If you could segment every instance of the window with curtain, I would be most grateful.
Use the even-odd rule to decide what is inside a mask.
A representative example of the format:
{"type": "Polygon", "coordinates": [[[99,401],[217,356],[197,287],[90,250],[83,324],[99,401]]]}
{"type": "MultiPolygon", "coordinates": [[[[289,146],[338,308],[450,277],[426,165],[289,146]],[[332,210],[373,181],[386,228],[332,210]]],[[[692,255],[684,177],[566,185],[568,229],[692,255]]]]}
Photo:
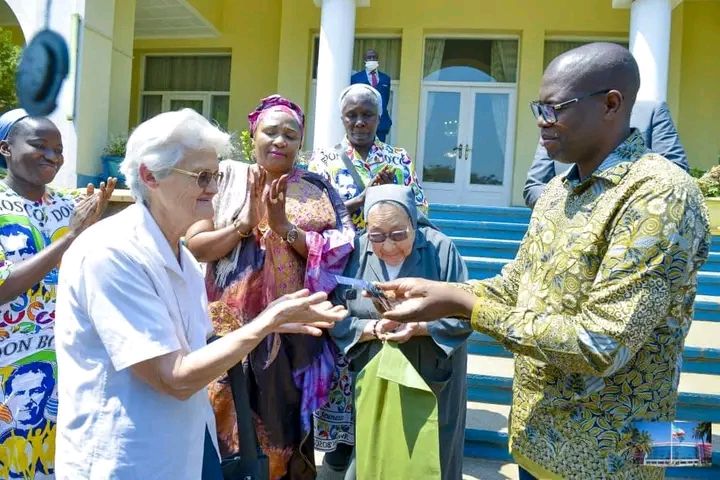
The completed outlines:
{"type": "MultiPolygon", "coordinates": [[[[378,54],[380,65],[380,70],[390,76],[392,80],[398,80],[400,75],[401,55],[402,42],[400,38],[363,38],[354,39],[353,61],[352,66],[353,73],[364,69],[364,62],[363,58],[366,51],[371,48],[375,50],[378,54]]],[[[317,68],[319,53],[319,38],[315,37],[314,44],[313,67],[313,79],[317,79],[317,68]]]]}
{"type": "MultiPolygon", "coordinates": [[[[544,68],[546,68],[553,59],[562,54],[570,50],[592,42],[595,40],[545,40],[544,45],[544,68]]],[[[628,42],[615,41],[611,43],[616,43],[628,49],[628,42]]]]}
{"type": "MultiPolygon", "coordinates": [[[[363,37],[354,39],[353,63],[352,68],[353,73],[364,69],[364,63],[363,56],[368,49],[372,48],[377,51],[380,64],[380,70],[391,76],[391,88],[388,109],[392,118],[397,118],[396,100],[399,90],[399,78],[400,74],[402,38],[383,38],[377,37],[367,38],[363,37]]],[[[306,112],[307,131],[305,137],[305,147],[311,150],[312,146],[314,124],[314,111],[316,95],[316,89],[317,69],[319,53],[319,37],[315,37],[313,51],[312,76],[306,112]]],[[[392,144],[395,137],[395,124],[393,124],[385,142],[392,144]]]]}
{"type": "Polygon", "coordinates": [[[191,108],[227,130],[229,110],[230,76],[231,55],[169,55],[167,56],[146,56],[141,99],[140,120],[143,121],[159,113],[184,108],[191,108]]]}
{"type": "Polygon", "coordinates": [[[425,81],[491,82],[512,83],[517,82],[518,58],[518,41],[514,39],[451,39],[427,38],[425,44],[423,77],[425,81]]]}

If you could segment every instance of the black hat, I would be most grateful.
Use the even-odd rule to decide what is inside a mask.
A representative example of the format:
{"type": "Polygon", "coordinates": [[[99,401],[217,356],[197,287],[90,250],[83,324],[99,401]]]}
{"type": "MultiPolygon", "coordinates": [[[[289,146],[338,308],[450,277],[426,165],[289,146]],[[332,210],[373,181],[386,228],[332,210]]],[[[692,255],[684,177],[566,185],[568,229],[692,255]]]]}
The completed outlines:
{"type": "Polygon", "coordinates": [[[68,48],[63,38],[55,32],[48,30],[43,30],[36,35],[24,49],[18,67],[16,79],[17,96],[22,107],[27,111],[30,116],[46,116],[53,112],[57,106],[56,100],[63,81],[68,74],[69,64],[68,48]]]}

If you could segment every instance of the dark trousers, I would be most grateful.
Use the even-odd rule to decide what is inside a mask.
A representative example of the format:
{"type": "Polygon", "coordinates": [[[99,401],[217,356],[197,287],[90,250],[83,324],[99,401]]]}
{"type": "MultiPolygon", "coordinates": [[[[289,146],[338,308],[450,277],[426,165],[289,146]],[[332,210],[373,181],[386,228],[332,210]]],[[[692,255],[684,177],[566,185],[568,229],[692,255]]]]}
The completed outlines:
{"type": "Polygon", "coordinates": [[[519,480],[538,480],[538,479],[521,467],[518,466],[519,472],[519,480]]]}
{"type": "Polygon", "coordinates": [[[345,471],[350,463],[354,447],[343,443],[338,443],[335,450],[330,452],[327,452],[324,457],[324,463],[334,471],[339,472],[345,471]]]}
{"type": "Polygon", "coordinates": [[[223,477],[220,462],[218,455],[207,427],[206,427],[202,468],[202,480],[223,480],[223,477]]]}

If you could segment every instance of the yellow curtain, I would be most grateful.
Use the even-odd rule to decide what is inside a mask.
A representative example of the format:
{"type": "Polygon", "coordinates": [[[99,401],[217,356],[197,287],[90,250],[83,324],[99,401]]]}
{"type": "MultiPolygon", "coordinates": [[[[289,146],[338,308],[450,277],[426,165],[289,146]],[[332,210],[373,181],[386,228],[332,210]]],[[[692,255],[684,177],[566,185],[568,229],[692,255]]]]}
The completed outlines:
{"type": "MultiPolygon", "coordinates": [[[[546,40],[544,43],[544,68],[546,68],[553,59],[562,54],[570,50],[592,42],[592,40],[578,41],[554,40],[546,40]]],[[[628,48],[628,42],[611,42],[622,46],[628,48]]]]}
{"type": "Polygon", "coordinates": [[[490,75],[494,78],[496,82],[505,82],[512,83],[516,82],[518,57],[518,40],[493,40],[491,46],[491,68],[490,75]]]}
{"type": "Polygon", "coordinates": [[[354,42],[353,61],[353,72],[364,70],[364,54],[369,49],[374,49],[378,54],[380,65],[380,70],[386,73],[394,80],[399,79],[401,62],[401,51],[402,43],[400,38],[356,38],[354,42]]]}

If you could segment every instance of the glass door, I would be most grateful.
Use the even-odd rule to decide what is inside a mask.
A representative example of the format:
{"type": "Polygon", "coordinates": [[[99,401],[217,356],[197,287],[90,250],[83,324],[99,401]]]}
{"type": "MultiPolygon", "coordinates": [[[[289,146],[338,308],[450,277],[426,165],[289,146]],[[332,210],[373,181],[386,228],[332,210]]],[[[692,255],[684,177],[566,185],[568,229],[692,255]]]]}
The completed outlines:
{"type": "Polygon", "coordinates": [[[418,170],[430,201],[437,203],[476,204],[506,206],[510,201],[515,94],[515,89],[510,87],[447,86],[431,86],[423,89],[423,103],[418,158],[418,170]]]}
{"type": "Polygon", "coordinates": [[[461,92],[450,88],[428,89],[425,93],[424,111],[421,115],[423,120],[422,125],[424,133],[421,144],[422,168],[421,176],[427,187],[440,191],[453,189],[457,180],[458,168],[458,157],[460,153],[459,139],[461,135],[459,131],[461,116],[461,92]]]}

